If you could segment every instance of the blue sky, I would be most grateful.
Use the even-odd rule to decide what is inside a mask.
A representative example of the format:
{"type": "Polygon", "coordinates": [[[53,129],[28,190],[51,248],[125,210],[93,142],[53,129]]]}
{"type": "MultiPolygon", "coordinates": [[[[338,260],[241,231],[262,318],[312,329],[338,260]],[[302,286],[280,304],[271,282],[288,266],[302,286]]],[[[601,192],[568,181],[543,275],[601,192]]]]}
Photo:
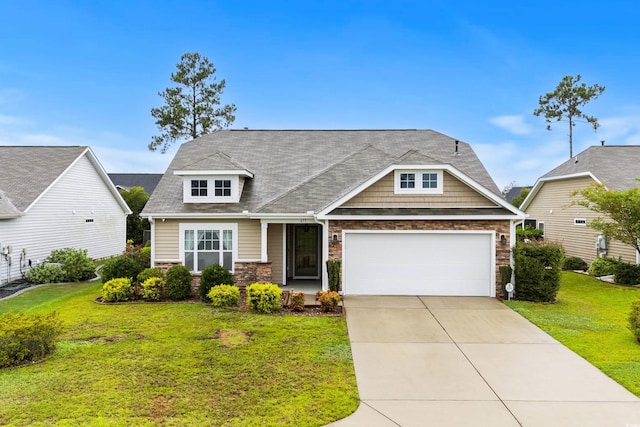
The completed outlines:
{"type": "Polygon", "coordinates": [[[578,123],[574,135],[574,154],[604,139],[607,144],[640,144],[640,7],[633,1],[539,1],[533,2],[421,1],[191,1],[0,1],[0,145],[91,145],[108,172],[163,172],[176,149],[164,155],[147,151],[147,145],[157,130],[149,110],[163,103],[157,93],[171,84],[170,75],[183,52],[198,52],[215,63],[218,78],[228,82],[222,102],[235,103],[238,109],[234,128],[273,129],[348,129],[407,128],[432,129],[471,144],[501,189],[512,181],[520,185],[533,184],[538,177],[568,158],[568,125],[560,122],[547,132],[543,118],[532,116],[540,95],[553,90],[563,76],[581,74],[585,83],[607,86],[603,96],[584,107],[584,112],[598,117],[601,126],[596,134],[587,124],[578,123]]]}

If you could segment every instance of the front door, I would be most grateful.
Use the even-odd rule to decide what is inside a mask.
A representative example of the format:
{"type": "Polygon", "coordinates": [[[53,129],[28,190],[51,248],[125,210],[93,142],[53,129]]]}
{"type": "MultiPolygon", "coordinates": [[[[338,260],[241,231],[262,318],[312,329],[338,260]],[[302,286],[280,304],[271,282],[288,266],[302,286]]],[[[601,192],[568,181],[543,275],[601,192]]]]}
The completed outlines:
{"type": "Polygon", "coordinates": [[[307,225],[294,225],[294,278],[319,278],[319,227],[307,225]]]}

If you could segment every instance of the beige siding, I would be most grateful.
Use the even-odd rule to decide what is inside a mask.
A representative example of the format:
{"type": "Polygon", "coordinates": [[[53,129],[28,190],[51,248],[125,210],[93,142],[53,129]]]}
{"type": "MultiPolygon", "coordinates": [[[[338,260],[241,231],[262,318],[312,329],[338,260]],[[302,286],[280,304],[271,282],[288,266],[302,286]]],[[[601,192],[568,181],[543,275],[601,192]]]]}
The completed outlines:
{"type": "Polygon", "coordinates": [[[394,172],[390,173],[350,200],[342,206],[383,208],[400,207],[478,207],[495,206],[497,205],[445,171],[443,175],[443,194],[435,195],[394,194],[394,172]]]}
{"type": "Polygon", "coordinates": [[[155,225],[155,237],[154,241],[155,249],[155,260],[177,260],[180,258],[179,251],[179,223],[238,223],[238,258],[242,260],[259,260],[261,256],[261,229],[259,221],[246,219],[223,219],[219,220],[187,219],[168,219],[164,221],[160,220],[156,220],[155,225]]]}
{"type": "MultiPolygon", "coordinates": [[[[587,226],[574,226],[574,218],[584,218],[588,222],[598,216],[598,214],[584,207],[570,205],[572,200],[577,200],[577,196],[572,198],[571,193],[576,190],[587,187],[594,182],[591,178],[584,177],[545,182],[526,210],[531,219],[545,222],[545,240],[556,242],[562,244],[567,256],[578,256],[590,264],[596,256],[595,242],[599,233],[587,226]]],[[[627,262],[636,263],[635,248],[613,241],[609,244],[608,256],[615,257],[620,257],[627,262]]]]}
{"type": "Polygon", "coordinates": [[[267,245],[268,259],[272,264],[272,281],[275,283],[282,283],[284,265],[283,260],[283,247],[284,245],[283,224],[269,224],[267,233],[268,239],[267,245]]]}

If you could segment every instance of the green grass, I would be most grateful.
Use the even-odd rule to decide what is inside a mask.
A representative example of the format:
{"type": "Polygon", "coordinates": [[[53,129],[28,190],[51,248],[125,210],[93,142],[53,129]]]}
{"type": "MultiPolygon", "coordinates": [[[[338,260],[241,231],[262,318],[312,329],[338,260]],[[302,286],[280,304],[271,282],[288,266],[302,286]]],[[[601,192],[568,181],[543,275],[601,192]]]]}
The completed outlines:
{"type": "Polygon", "coordinates": [[[594,365],[640,398],[640,346],[627,326],[632,302],[640,299],[640,289],[618,286],[602,282],[585,275],[568,272],[564,272],[561,279],[561,286],[556,304],[544,304],[515,301],[505,302],[511,307],[562,343],[594,365]]]}
{"type": "Polygon", "coordinates": [[[35,289],[0,303],[0,313],[23,310],[33,312],[57,311],[66,329],[56,352],[44,361],[30,366],[0,370],[0,425],[30,426],[49,425],[133,425],[320,426],[349,415],[357,408],[359,402],[345,321],[343,317],[275,316],[220,310],[198,303],[100,305],[93,302],[100,289],[100,283],[80,283],[35,289]]]}

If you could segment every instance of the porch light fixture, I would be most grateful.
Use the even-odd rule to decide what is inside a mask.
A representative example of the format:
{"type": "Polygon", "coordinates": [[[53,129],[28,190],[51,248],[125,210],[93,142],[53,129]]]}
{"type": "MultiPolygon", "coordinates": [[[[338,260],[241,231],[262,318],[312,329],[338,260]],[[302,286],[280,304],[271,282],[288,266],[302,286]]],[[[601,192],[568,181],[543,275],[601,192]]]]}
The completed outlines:
{"type": "Polygon", "coordinates": [[[334,233],[332,237],[332,241],[335,243],[339,242],[338,241],[338,234],[336,233],[334,233]]]}
{"type": "Polygon", "coordinates": [[[501,234],[500,237],[500,242],[502,245],[506,245],[507,241],[506,236],[505,234],[501,234]]]}

